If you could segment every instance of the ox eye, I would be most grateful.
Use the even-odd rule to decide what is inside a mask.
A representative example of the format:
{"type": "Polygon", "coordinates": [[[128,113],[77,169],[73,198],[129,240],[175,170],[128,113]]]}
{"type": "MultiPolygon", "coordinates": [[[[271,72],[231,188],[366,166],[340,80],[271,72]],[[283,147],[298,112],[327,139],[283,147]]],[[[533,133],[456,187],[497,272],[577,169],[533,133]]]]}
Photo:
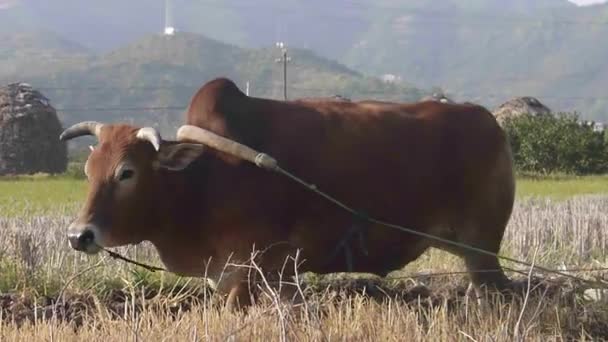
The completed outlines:
{"type": "Polygon", "coordinates": [[[125,170],[124,170],[120,173],[119,180],[120,181],[126,180],[132,178],[134,175],[134,171],[132,170],[127,169],[125,170]]]}

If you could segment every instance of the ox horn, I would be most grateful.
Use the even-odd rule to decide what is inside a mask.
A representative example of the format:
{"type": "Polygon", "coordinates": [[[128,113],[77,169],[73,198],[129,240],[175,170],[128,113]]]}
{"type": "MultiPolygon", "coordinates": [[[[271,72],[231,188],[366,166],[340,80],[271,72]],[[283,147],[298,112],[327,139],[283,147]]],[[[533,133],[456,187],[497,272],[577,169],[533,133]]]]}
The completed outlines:
{"type": "Polygon", "coordinates": [[[265,153],[261,153],[249,147],[237,142],[218,135],[210,131],[196,126],[188,125],[182,125],[177,132],[177,140],[182,141],[188,140],[200,143],[222,152],[229,154],[236,157],[253,163],[259,167],[273,171],[278,170],[278,162],[273,158],[265,153]]]}
{"type": "Polygon", "coordinates": [[[161,142],[162,140],[160,133],[155,128],[151,127],[144,127],[139,129],[136,135],[138,139],[150,142],[152,144],[156,151],[159,151],[161,142]]]}
{"type": "Polygon", "coordinates": [[[76,137],[87,135],[93,135],[99,137],[103,124],[93,121],[84,121],[86,122],[81,122],[73,125],[62,132],[59,139],[63,141],[72,139],[76,137]]]}

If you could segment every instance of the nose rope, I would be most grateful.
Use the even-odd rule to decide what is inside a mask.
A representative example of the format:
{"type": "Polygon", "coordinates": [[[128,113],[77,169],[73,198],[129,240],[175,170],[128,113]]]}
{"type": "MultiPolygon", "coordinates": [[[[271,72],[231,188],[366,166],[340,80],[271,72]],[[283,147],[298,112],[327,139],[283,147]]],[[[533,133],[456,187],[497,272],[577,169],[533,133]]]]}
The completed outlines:
{"type": "MultiPolygon", "coordinates": [[[[227,153],[254,164],[259,168],[278,173],[314,193],[324,198],[332,204],[353,215],[365,218],[365,222],[411,234],[481,254],[488,255],[533,269],[562,276],[589,284],[598,285],[603,288],[608,288],[605,283],[594,282],[560,271],[540,266],[524,261],[509,257],[467,244],[445,238],[381,220],[373,217],[367,216],[317,188],[317,186],[307,182],[281,167],[276,159],[266,153],[260,152],[240,143],[192,125],[184,125],[178,129],[177,136],[178,140],[193,140],[220,151],[227,153]]],[[[153,270],[165,270],[160,268],[139,263],[124,257],[116,253],[106,250],[113,257],[153,270]]]]}
{"type": "MultiPolygon", "coordinates": [[[[169,272],[167,269],[160,267],[150,265],[136,261],[132,259],[126,257],[116,252],[110,250],[106,248],[100,247],[103,250],[108,253],[110,257],[127,262],[144,268],[152,272],[160,271],[169,272]]],[[[260,252],[260,254],[264,254],[268,250],[273,247],[277,245],[287,243],[286,241],[281,241],[273,243],[260,252]]]]}
{"type": "Polygon", "coordinates": [[[164,268],[163,268],[146,264],[133,260],[121,255],[121,254],[117,253],[105,248],[101,248],[109,254],[111,258],[122,260],[128,263],[130,263],[144,268],[151,272],[162,271],[168,271],[164,268]]]}
{"type": "MultiPolygon", "coordinates": [[[[605,283],[597,281],[591,281],[577,276],[560,271],[540,266],[516,259],[508,257],[466,244],[454,241],[430,234],[418,231],[395,224],[385,222],[363,214],[318,189],[316,185],[308,183],[277,165],[277,163],[270,167],[265,167],[265,165],[258,165],[259,167],[279,173],[304,187],[310,191],[319,195],[340,208],[354,215],[365,218],[366,222],[420,236],[476,252],[482,254],[489,255],[524,266],[534,269],[535,268],[546,273],[558,275],[588,284],[594,286],[598,286],[602,288],[608,288],[605,283]]],[[[165,268],[144,264],[128,258],[105,248],[101,248],[105,251],[113,258],[121,260],[144,268],[152,272],[161,271],[169,272],[165,268]]],[[[260,153],[261,156],[256,156],[256,161],[265,160],[275,160],[262,153],[260,153]]]]}

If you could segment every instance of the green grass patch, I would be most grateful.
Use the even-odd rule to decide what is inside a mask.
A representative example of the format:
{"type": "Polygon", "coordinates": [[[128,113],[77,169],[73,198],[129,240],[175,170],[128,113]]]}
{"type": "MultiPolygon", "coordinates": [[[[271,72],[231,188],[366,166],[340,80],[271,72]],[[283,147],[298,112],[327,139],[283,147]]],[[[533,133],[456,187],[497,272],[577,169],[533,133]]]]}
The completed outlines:
{"type": "MultiPolygon", "coordinates": [[[[38,175],[34,176],[12,177],[0,177],[0,216],[10,217],[30,215],[61,214],[73,214],[75,208],[80,207],[85,198],[86,192],[86,181],[77,178],[65,176],[55,176],[38,175]]],[[[608,176],[587,176],[581,177],[560,175],[544,176],[522,175],[517,178],[517,197],[524,197],[534,196],[543,197],[550,197],[562,199],[578,195],[608,193],[608,176]]]]}
{"type": "Polygon", "coordinates": [[[22,291],[26,290],[35,292],[40,295],[46,295],[57,294],[62,286],[59,276],[55,275],[50,276],[42,270],[35,270],[28,267],[17,257],[0,257],[0,293],[7,293],[17,291],[22,291]]]}
{"type": "Polygon", "coordinates": [[[517,197],[524,197],[534,196],[543,197],[550,197],[558,199],[563,199],[578,195],[597,194],[608,193],[608,176],[586,176],[580,177],[572,176],[556,175],[554,176],[522,176],[517,178],[517,197]]]}
{"type": "Polygon", "coordinates": [[[63,176],[49,176],[39,175],[37,176],[11,177],[0,177],[0,216],[9,217],[32,215],[57,214],[64,213],[69,210],[80,205],[84,199],[86,194],[86,181],[63,176]]]}

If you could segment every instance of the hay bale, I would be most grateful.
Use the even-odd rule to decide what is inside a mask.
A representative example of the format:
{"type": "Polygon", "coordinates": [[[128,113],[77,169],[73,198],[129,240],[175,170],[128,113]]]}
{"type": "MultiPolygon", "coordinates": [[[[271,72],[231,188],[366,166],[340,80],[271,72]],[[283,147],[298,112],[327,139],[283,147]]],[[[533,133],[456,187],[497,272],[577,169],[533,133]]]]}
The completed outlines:
{"type": "Polygon", "coordinates": [[[503,123],[506,118],[512,117],[512,118],[526,114],[535,116],[542,115],[551,115],[551,110],[534,97],[517,97],[504,103],[495,109],[493,113],[499,123],[503,123]]]}
{"type": "Polygon", "coordinates": [[[67,166],[67,151],[66,144],[58,140],[62,127],[55,110],[50,104],[48,99],[29,85],[25,83],[14,83],[0,89],[0,175],[9,175],[41,173],[60,173],[65,171],[67,166]]]}

